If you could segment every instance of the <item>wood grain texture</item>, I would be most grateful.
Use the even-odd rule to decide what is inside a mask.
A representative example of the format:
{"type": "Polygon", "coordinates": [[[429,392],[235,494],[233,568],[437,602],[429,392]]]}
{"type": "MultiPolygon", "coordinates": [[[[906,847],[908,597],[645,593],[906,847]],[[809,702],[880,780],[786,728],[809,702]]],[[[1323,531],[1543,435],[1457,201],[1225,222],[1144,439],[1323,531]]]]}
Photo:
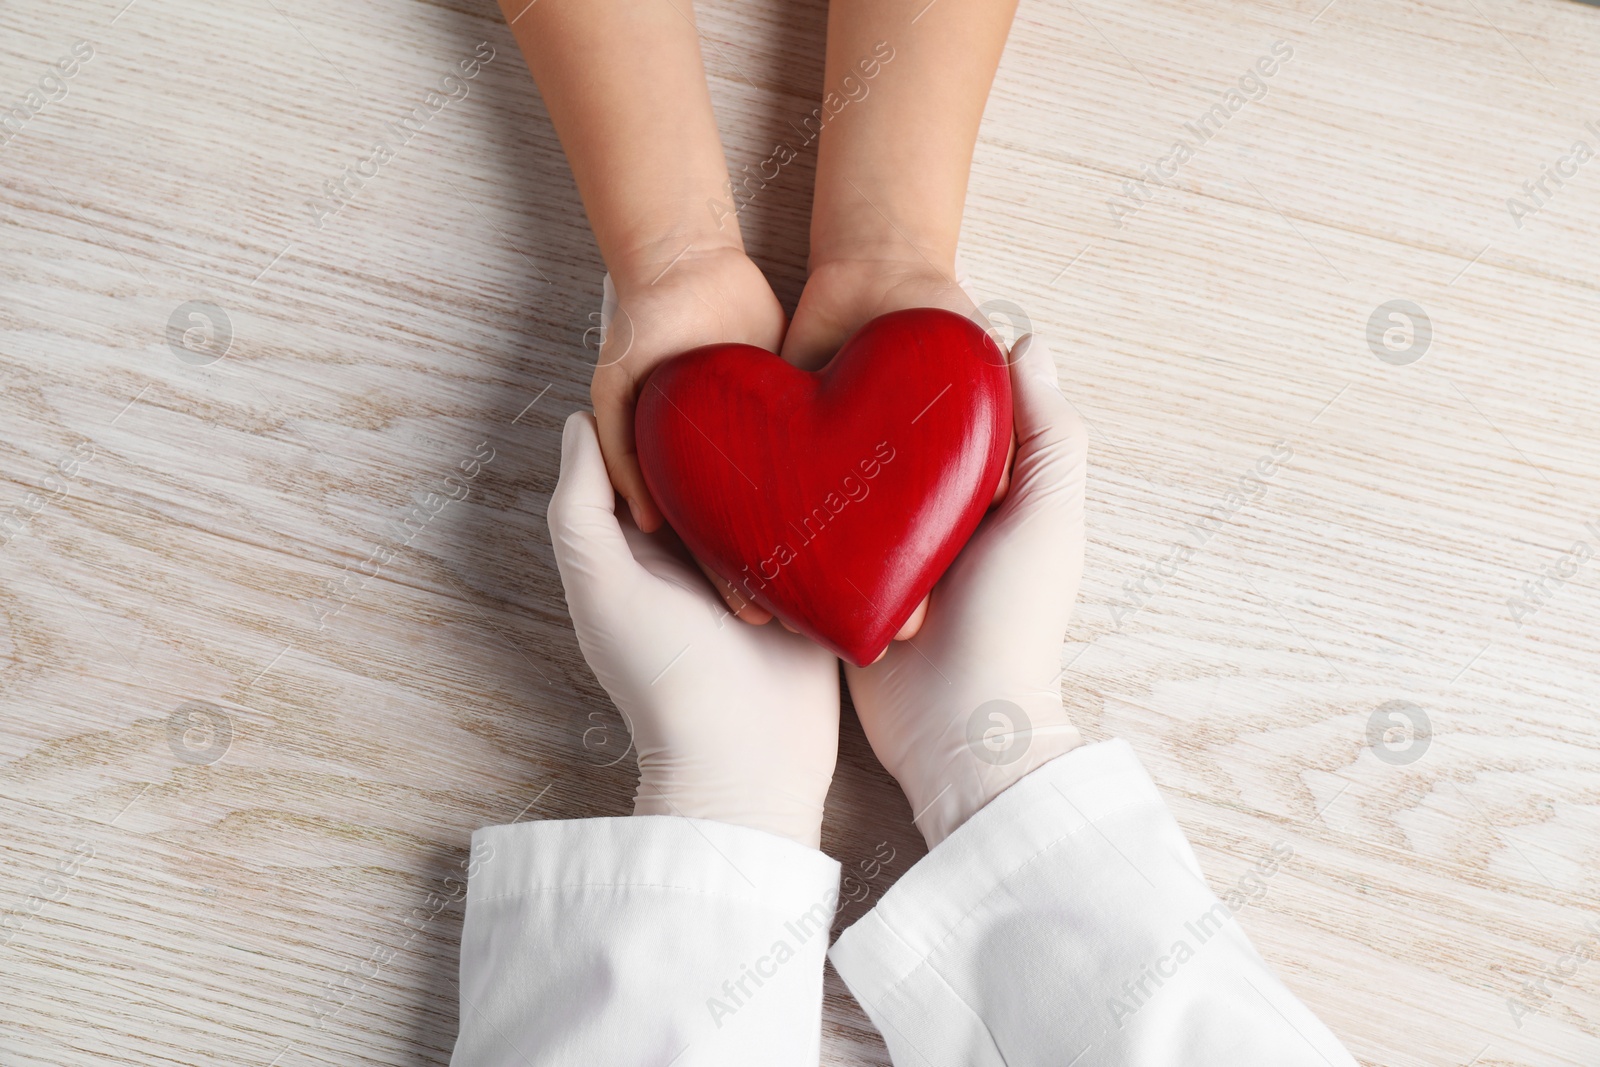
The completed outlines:
{"type": "MultiPolygon", "coordinates": [[[[80,39],[96,52],[0,150],[0,903],[15,934],[0,950],[0,1062],[7,1064],[444,1064],[454,1035],[459,902],[447,899],[473,828],[489,822],[626,813],[633,783],[622,725],[577,653],[543,522],[564,415],[586,402],[601,268],[553,130],[493,4],[15,0],[0,10],[0,105],[23,98],[80,39]],[[309,203],[485,40],[496,57],[332,215],[309,203]],[[227,356],[198,366],[168,346],[168,319],[188,301],[224,309],[227,356]]],[[[1574,140],[1599,144],[1600,22],[1594,9],[1555,0],[1243,0],[1225,5],[1024,1],[986,117],[969,199],[964,260],[993,309],[1045,332],[1093,438],[1086,587],[1063,651],[1065,697],[1089,737],[1127,736],[1164,789],[1215,887],[1235,886],[1281,840],[1295,853],[1240,918],[1266,957],[1365,1064],[1593,1067],[1600,1053],[1600,689],[1595,674],[1600,615],[1600,365],[1600,162],[1570,163],[1574,140]],[[1294,52],[1162,184],[1129,191],[1279,40],[1294,52]],[[1392,299],[1421,307],[1432,337],[1413,363],[1377,358],[1368,319],[1392,299]],[[1570,174],[1537,199],[1522,190],[1564,159],[1570,174]]],[[[698,6],[719,117],[733,167],[764,160],[822,93],[823,6],[707,0],[698,6]]],[[[921,854],[904,802],[848,715],[824,845],[850,869],[893,846],[873,900],[921,854]]],[[[751,246],[790,305],[803,282],[809,151],[760,192],[744,215],[751,246]]],[[[829,970],[823,1063],[886,1064],[882,1041],[829,970]]]]}

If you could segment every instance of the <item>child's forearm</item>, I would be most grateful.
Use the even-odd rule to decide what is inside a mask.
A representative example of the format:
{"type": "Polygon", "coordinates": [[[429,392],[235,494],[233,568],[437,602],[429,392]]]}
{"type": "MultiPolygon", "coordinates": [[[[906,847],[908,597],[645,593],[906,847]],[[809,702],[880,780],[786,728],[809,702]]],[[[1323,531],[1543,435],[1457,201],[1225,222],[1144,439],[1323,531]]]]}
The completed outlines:
{"type": "Polygon", "coordinates": [[[641,276],[646,283],[692,244],[697,250],[743,245],[735,220],[719,228],[707,204],[726,200],[727,171],[708,92],[690,0],[501,0],[501,5],[543,97],[566,154],[605,263],[620,284],[641,276]]]}
{"type": "Polygon", "coordinates": [[[811,228],[811,265],[847,258],[925,258],[942,271],[950,271],[958,239],[972,155],[983,109],[1015,10],[1015,0],[832,0],[829,13],[825,92],[846,96],[845,77],[860,79],[858,63],[886,43],[893,57],[870,82],[868,96],[844,106],[828,120],[821,137],[811,228]]]}

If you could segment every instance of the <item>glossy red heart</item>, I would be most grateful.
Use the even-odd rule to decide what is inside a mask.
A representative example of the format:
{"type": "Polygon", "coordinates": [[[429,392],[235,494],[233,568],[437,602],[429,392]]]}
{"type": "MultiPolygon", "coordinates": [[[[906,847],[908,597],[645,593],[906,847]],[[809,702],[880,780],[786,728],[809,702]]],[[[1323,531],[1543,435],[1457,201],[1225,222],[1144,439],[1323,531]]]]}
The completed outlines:
{"type": "Polygon", "coordinates": [[[957,555],[980,521],[1001,479],[1010,439],[1012,411],[1008,371],[1003,354],[983,328],[953,312],[922,308],[885,314],[858,330],[823,371],[805,373],[760,347],[723,343],[693,350],[658,367],[647,380],[636,408],[635,427],[640,464],[650,492],[674,530],[695,556],[764,608],[847,660],[862,666],[876,659],[957,555]]]}

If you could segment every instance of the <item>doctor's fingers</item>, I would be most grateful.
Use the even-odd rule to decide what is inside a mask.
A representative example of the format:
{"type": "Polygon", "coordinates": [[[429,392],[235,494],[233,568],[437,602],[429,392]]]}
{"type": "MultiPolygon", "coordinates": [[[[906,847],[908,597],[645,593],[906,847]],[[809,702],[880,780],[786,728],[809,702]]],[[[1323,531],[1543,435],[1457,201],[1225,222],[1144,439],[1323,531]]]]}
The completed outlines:
{"type": "Polygon", "coordinates": [[[645,573],[636,561],[616,515],[615,495],[598,442],[593,414],[579,410],[568,417],[563,432],[560,475],[547,512],[552,546],[570,605],[578,610],[577,600],[588,601],[623,591],[645,573]]]}
{"type": "Polygon", "coordinates": [[[1011,488],[1004,510],[1032,513],[1062,507],[1077,521],[1081,523],[1087,464],[1087,435],[1083,422],[1059,386],[1056,364],[1045,341],[1034,333],[1019,340],[1013,350],[1011,370],[1014,417],[1017,441],[1011,488]]]}

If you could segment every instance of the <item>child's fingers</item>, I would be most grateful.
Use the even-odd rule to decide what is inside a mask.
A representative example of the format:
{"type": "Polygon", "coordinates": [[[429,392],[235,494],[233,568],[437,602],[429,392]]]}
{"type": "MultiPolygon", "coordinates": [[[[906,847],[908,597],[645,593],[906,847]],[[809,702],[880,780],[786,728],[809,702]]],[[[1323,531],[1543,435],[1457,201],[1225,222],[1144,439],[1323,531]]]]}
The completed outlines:
{"type": "Polygon", "coordinates": [[[994,495],[988,507],[992,508],[998,506],[1005,498],[1010,488],[1013,464],[1015,460],[1017,443],[1016,435],[1013,428],[1008,445],[1008,451],[1001,474],[994,495]]]}
{"type": "Polygon", "coordinates": [[[893,640],[909,640],[917,634],[925,621],[929,605],[929,596],[925,595],[917,607],[895,635],[893,640]]]}
{"type": "Polygon", "coordinates": [[[611,482],[627,501],[636,525],[645,532],[653,532],[661,526],[664,520],[649,491],[638,461],[633,423],[634,398],[630,390],[622,391],[609,381],[603,383],[598,374],[591,390],[598,430],[599,442],[611,482]]]}
{"type": "Polygon", "coordinates": [[[803,370],[815,371],[825,367],[848,336],[848,332],[819,322],[817,316],[797,317],[786,334],[779,355],[787,362],[803,370]]]}
{"type": "Polygon", "coordinates": [[[696,563],[724,601],[730,613],[744,622],[756,625],[764,625],[772,620],[772,614],[741,594],[736,587],[696,558],[696,563]]]}

